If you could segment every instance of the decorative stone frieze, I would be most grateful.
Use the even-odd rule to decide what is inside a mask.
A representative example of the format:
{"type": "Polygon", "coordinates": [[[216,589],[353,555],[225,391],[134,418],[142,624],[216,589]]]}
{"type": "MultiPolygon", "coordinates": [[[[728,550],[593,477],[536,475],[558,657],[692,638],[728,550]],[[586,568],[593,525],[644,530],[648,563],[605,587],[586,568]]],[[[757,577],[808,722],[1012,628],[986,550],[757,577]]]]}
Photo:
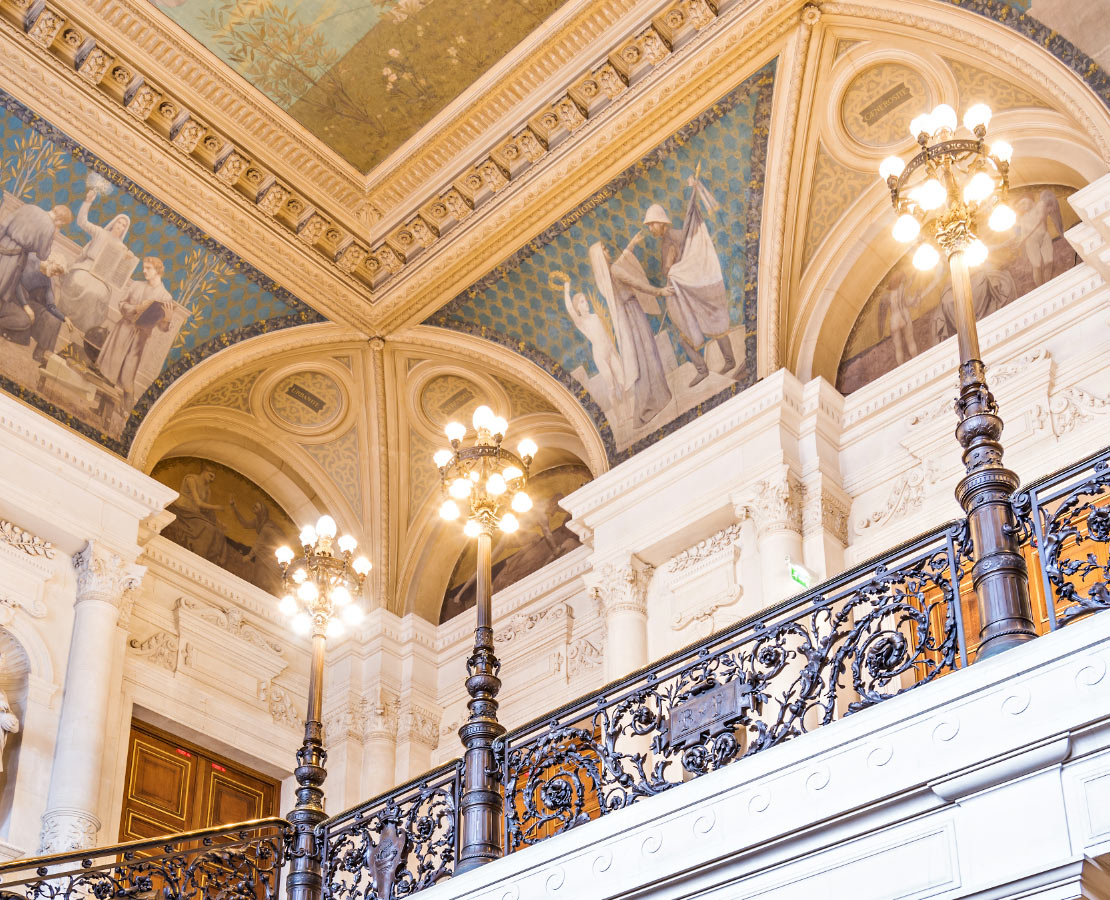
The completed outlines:
{"type": "Polygon", "coordinates": [[[0,520],[0,543],[5,544],[30,556],[54,559],[56,550],[52,543],[23,529],[11,522],[4,520],[0,520]]]}
{"type": "Polygon", "coordinates": [[[40,842],[39,853],[46,854],[65,853],[89,848],[95,845],[100,823],[96,817],[84,811],[72,809],[56,809],[44,814],[40,842]]]}
{"type": "Polygon", "coordinates": [[[802,512],[802,534],[808,536],[817,532],[824,531],[834,536],[842,545],[847,546],[849,540],[848,525],[850,510],[849,505],[827,490],[818,489],[813,491],[807,491],[802,512]]]}
{"type": "Polygon", "coordinates": [[[399,699],[383,692],[378,695],[351,698],[346,704],[325,714],[324,725],[328,743],[334,744],[350,739],[362,742],[374,739],[394,739],[398,736],[399,699]]]}
{"type": "Polygon", "coordinates": [[[441,712],[427,709],[412,705],[408,705],[399,712],[397,723],[397,736],[399,741],[408,741],[421,744],[431,749],[435,749],[438,745],[439,739],[439,723],[442,716],[441,712]]]}
{"type": "Polygon", "coordinates": [[[673,557],[667,564],[667,571],[672,573],[681,572],[694,566],[699,562],[714,555],[735,543],[740,538],[742,523],[735,523],[720,530],[710,537],[703,540],[673,557]]]}
{"type": "Polygon", "coordinates": [[[134,638],[129,640],[128,645],[135,655],[172,672],[176,670],[178,658],[179,642],[177,636],[167,631],[161,630],[141,641],[134,638]]]}
{"type": "Polygon", "coordinates": [[[266,703],[268,711],[274,723],[285,727],[300,728],[304,726],[304,719],[299,712],[296,704],[290,691],[271,681],[260,686],[259,699],[266,703]]]}

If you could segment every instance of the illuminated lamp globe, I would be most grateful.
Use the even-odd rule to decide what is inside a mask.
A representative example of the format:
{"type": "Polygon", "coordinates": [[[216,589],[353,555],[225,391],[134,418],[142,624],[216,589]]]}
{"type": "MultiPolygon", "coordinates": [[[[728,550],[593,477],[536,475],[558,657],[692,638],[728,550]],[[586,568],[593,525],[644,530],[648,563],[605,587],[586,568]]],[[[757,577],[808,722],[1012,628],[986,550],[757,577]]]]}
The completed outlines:
{"type": "Polygon", "coordinates": [[[293,572],[292,579],[298,585],[305,581],[307,574],[303,568],[299,568],[293,572]]]}
{"type": "Polygon", "coordinates": [[[502,494],[506,491],[507,487],[506,481],[502,475],[495,472],[489,476],[486,482],[486,488],[489,493],[494,496],[498,496],[502,494]]]}
{"type": "Polygon", "coordinates": [[[994,179],[985,171],[978,171],[963,188],[963,196],[966,203],[970,204],[979,203],[991,195],[995,189],[994,179]]]}
{"type": "Polygon", "coordinates": [[[999,140],[992,143],[990,147],[990,154],[999,161],[1004,163],[1008,163],[1012,160],[1013,150],[1012,145],[1003,140],[999,140]]]}
{"type": "Polygon", "coordinates": [[[522,491],[514,494],[511,502],[511,506],[514,511],[520,513],[527,513],[533,506],[533,501],[527,493],[522,491]]]}
{"type": "Polygon", "coordinates": [[[480,473],[476,470],[472,470],[468,476],[472,482],[477,483],[480,478],[480,473]]]}
{"type": "Polygon", "coordinates": [[[311,630],[312,624],[312,618],[308,613],[303,611],[298,613],[291,619],[290,626],[295,633],[302,635],[306,634],[311,630]]]}
{"type": "Polygon", "coordinates": [[[448,486],[448,492],[451,497],[458,499],[464,499],[471,493],[473,482],[466,478],[457,478],[448,486]]]}
{"type": "Polygon", "coordinates": [[[316,533],[321,537],[329,539],[335,538],[337,531],[337,525],[334,519],[329,515],[325,514],[319,518],[316,524],[316,533]]]}
{"type": "Polygon", "coordinates": [[[468,537],[475,537],[480,533],[481,529],[480,525],[474,520],[472,519],[467,521],[464,527],[464,534],[468,537]]]}
{"type": "Polygon", "coordinates": [[[457,422],[449,422],[445,428],[445,433],[449,440],[453,442],[460,441],[465,437],[467,429],[464,424],[457,422]]]}
{"type": "Polygon", "coordinates": [[[975,132],[976,128],[982,127],[984,129],[988,128],[992,115],[992,110],[987,104],[981,103],[977,103],[968,108],[965,112],[963,119],[964,126],[970,131],[975,132]]]}
{"type": "Polygon", "coordinates": [[[981,265],[987,259],[988,251],[986,245],[978,238],[972,240],[965,251],[965,258],[968,266],[973,267],[981,265]]]}
{"type": "Polygon", "coordinates": [[[344,623],[339,618],[333,618],[328,621],[325,631],[326,636],[333,639],[341,637],[345,631],[344,623]]]}
{"type": "Polygon", "coordinates": [[[954,108],[947,104],[940,104],[934,108],[930,116],[932,123],[933,129],[931,133],[935,135],[945,131],[952,132],[956,129],[958,120],[954,108]]]}
{"type": "Polygon", "coordinates": [[[315,529],[312,525],[306,525],[301,531],[299,537],[302,546],[311,546],[315,544],[317,537],[315,529]]]}
{"type": "Polygon", "coordinates": [[[357,575],[364,578],[368,574],[372,567],[372,565],[366,556],[360,556],[353,561],[352,566],[357,575]]]}
{"type": "Polygon", "coordinates": [[[437,468],[442,468],[449,464],[453,458],[454,454],[450,450],[444,449],[436,451],[433,457],[433,461],[437,468]]]}
{"type": "Polygon", "coordinates": [[[281,546],[275,551],[275,555],[279,564],[283,567],[287,566],[294,558],[294,552],[287,546],[281,546]]]}
{"type": "Polygon", "coordinates": [[[510,533],[515,532],[519,527],[519,522],[513,513],[507,513],[501,517],[499,526],[503,532],[510,533]]]}
{"type": "Polygon", "coordinates": [[[529,438],[524,438],[518,445],[518,452],[521,457],[527,459],[535,456],[538,449],[537,443],[529,438]]]}
{"type": "Polygon", "coordinates": [[[939,254],[935,247],[927,243],[923,243],[916,250],[913,257],[913,264],[916,269],[923,271],[932,270],[939,260],[939,254]]]}
{"type": "Polygon", "coordinates": [[[343,534],[338,540],[338,546],[341,552],[348,554],[353,553],[357,546],[357,540],[352,536],[348,534],[343,534]]]}
{"type": "Polygon", "coordinates": [[[299,599],[305,603],[310,604],[317,600],[319,595],[318,589],[314,583],[310,581],[304,581],[298,587],[296,592],[299,599]]]}
{"type": "Polygon", "coordinates": [[[1016,221],[1016,213],[1012,208],[1005,204],[999,204],[993,210],[988,220],[988,225],[990,229],[996,232],[1001,232],[1006,231],[1013,227],[1016,221]]]}
{"type": "Polygon", "coordinates": [[[905,168],[905,163],[899,156],[889,156],[880,163],[879,169],[880,177],[885,181],[892,177],[897,178],[901,175],[905,168]]]}
{"type": "Polygon", "coordinates": [[[490,429],[493,434],[503,436],[507,430],[508,426],[507,420],[503,417],[497,416],[493,421],[490,429]]]}
{"type": "Polygon", "coordinates": [[[292,616],[297,612],[298,606],[295,597],[290,594],[286,594],[280,599],[278,606],[280,612],[287,616],[292,616]]]}
{"type": "Polygon", "coordinates": [[[923,113],[914,118],[911,122],[909,128],[911,134],[915,140],[919,140],[922,134],[931,135],[934,130],[933,122],[931,116],[927,113],[923,113]]]}
{"type": "Polygon", "coordinates": [[[523,471],[518,467],[514,465],[509,465],[503,470],[502,474],[506,481],[512,481],[523,477],[523,471]]]}
{"type": "Polygon", "coordinates": [[[491,430],[496,418],[491,408],[485,405],[480,405],[473,413],[472,421],[475,429],[483,429],[491,430]]]}
{"type": "Polygon", "coordinates": [[[931,211],[941,206],[947,197],[947,193],[943,185],[936,179],[930,178],[914,189],[909,196],[925,211],[931,211]]]}
{"type": "Polygon", "coordinates": [[[910,243],[917,238],[920,232],[920,224],[914,216],[909,214],[902,214],[896,221],[892,229],[892,235],[894,239],[901,243],[910,243]]]}
{"type": "Polygon", "coordinates": [[[457,519],[460,514],[459,506],[452,500],[449,499],[444,501],[439,510],[440,516],[444,519],[450,521],[457,519]]]}
{"type": "Polygon", "coordinates": [[[351,603],[352,597],[348,588],[342,585],[334,585],[330,591],[330,596],[334,605],[338,607],[344,607],[351,603]]]}
{"type": "Polygon", "coordinates": [[[365,611],[358,604],[352,604],[343,608],[341,615],[344,622],[351,626],[359,624],[365,618],[365,611]]]}

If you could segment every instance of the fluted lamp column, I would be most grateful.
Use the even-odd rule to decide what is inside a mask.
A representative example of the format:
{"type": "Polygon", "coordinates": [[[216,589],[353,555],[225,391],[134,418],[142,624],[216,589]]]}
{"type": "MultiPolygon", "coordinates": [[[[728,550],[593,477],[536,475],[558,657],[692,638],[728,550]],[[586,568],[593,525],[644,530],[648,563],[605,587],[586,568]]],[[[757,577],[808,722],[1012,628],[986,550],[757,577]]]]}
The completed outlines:
{"type": "Polygon", "coordinates": [[[979,658],[987,658],[1035,637],[1025,561],[1020,552],[1010,498],[1019,483],[1017,475],[1002,465],[1003,449],[1000,440],[1003,424],[981,360],[975,319],[970,269],[985,263],[989,250],[976,234],[984,219],[991,230],[1004,233],[1014,225],[1017,216],[1007,203],[1009,166],[1013,147],[1000,140],[985,144],[992,111],[984,103],[971,106],[962,118],[966,136],[960,134],[954,108],[943,104],[911,121],[910,130],[920,149],[908,163],[895,155],[882,161],[879,172],[889,188],[897,217],[892,234],[901,243],[917,243],[912,264],[921,271],[933,269],[943,251],[948,259],[953,291],[954,318],[960,359],[957,438],[962,448],[966,474],[956,487],[956,497],[967,514],[974,552],[972,575],[981,620],[979,658]]]}
{"type": "Polygon", "coordinates": [[[500,663],[494,653],[491,602],[492,537],[496,528],[510,534],[520,526],[514,512],[526,513],[533,505],[525,490],[529,467],[537,450],[534,440],[522,439],[515,454],[501,446],[509,423],[486,406],[480,406],[473,414],[474,438],[471,444],[463,445],[469,431],[463,423],[450,422],[445,429],[452,448],[438,451],[433,459],[440,472],[444,500],[439,511],[444,519],[453,521],[465,516],[464,534],[476,539],[476,595],[477,617],[473,653],[467,661],[468,718],[458,731],[465,749],[462,797],[460,801],[461,840],[456,873],[468,871],[502,856],[503,799],[498,786],[493,744],[506,731],[497,720],[500,663]]]}
{"type": "Polygon", "coordinates": [[[312,634],[312,656],[304,740],[297,754],[297,767],[294,774],[298,784],[296,805],[287,817],[295,829],[287,887],[289,900],[318,900],[322,895],[323,877],[314,834],[315,826],[326,818],[322,785],[326,777],[326,751],[323,745],[322,712],[323,674],[326,640],[341,636],[347,625],[356,625],[366,613],[354,598],[360,593],[372,563],[364,556],[351,559],[358,542],[348,534],[337,538],[337,524],[331,516],[323,515],[314,526],[306,526],[300,533],[301,556],[285,545],[275,553],[282,573],[284,595],[279,602],[279,609],[289,617],[291,627],[298,634],[312,634]]]}

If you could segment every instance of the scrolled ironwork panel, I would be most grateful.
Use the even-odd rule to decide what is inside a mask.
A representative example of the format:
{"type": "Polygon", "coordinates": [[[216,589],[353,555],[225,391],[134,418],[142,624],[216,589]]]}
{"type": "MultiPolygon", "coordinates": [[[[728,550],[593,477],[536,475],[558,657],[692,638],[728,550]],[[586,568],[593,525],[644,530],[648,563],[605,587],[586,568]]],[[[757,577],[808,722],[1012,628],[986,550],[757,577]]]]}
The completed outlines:
{"type": "Polygon", "coordinates": [[[932,533],[879,560],[875,560],[624,681],[605,693],[574,704],[549,719],[508,734],[500,744],[506,793],[506,847],[512,851],[642,799],[916,687],[962,664],[963,629],[959,601],[959,582],[970,566],[966,526],[961,522],[932,533]]]}
{"type": "Polygon", "coordinates": [[[321,824],[318,832],[323,850],[324,897],[336,900],[393,900],[427,888],[453,873],[457,854],[457,829],[460,774],[457,759],[421,780],[341,814],[321,824]]]}

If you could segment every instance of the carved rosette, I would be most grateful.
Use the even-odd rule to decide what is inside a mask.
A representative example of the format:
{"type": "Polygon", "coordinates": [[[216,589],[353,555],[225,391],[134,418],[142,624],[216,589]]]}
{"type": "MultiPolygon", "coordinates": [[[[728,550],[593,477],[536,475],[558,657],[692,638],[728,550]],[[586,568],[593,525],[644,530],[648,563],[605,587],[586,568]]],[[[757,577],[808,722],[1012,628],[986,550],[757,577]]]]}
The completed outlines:
{"type": "Polygon", "coordinates": [[[121,608],[128,599],[134,598],[126,596],[140,585],[146,567],[125,563],[120,556],[101,546],[90,542],[86,547],[73,556],[73,563],[77,578],[76,603],[97,600],[121,608]]]}
{"type": "Polygon", "coordinates": [[[44,813],[40,841],[40,853],[45,854],[63,853],[86,849],[95,846],[100,824],[99,820],[87,813],[72,809],[57,809],[44,813]]]}
{"type": "Polygon", "coordinates": [[[603,618],[615,613],[632,613],[646,617],[647,609],[646,601],[647,591],[655,568],[633,559],[626,565],[605,563],[598,572],[598,578],[591,590],[600,607],[603,618]]]}

